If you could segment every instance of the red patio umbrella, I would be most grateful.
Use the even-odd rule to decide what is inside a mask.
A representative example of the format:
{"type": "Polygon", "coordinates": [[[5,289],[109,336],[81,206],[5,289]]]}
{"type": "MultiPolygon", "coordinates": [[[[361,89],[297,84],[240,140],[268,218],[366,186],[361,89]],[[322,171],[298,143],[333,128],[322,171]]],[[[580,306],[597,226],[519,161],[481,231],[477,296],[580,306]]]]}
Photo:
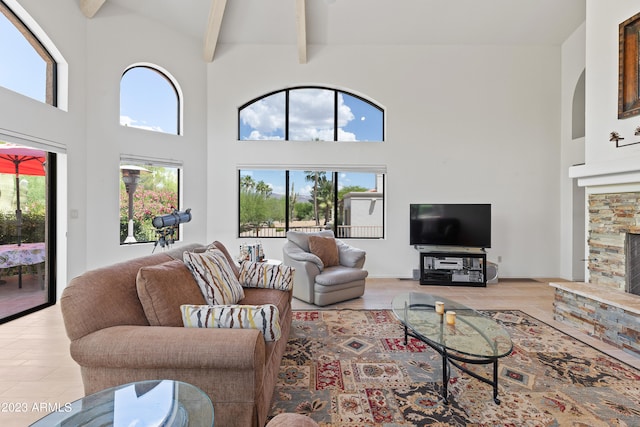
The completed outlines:
{"type": "Polygon", "coordinates": [[[11,174],[15,174],[16,190],[16,216],[18,245],[21,245],[22,213],[20,207],[20,175],[45,176],[45,170],[46,154],[44,151],[24,146],[22,146],[6,143],[8,144],[0,144],[0,173],[11,174]]]}

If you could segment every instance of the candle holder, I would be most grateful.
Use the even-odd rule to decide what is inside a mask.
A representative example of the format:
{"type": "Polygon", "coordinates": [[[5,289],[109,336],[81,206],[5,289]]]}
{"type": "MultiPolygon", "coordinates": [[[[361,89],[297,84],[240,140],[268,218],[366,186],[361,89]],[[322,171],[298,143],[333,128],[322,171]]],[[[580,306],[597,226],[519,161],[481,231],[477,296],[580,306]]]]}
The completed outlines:
{"type": "Polygon", "coordinates": [[[447,311],[446,314],[446,321],[447,325],[455,325],[456,317],[456,312],[454,311],[447,311]]]}

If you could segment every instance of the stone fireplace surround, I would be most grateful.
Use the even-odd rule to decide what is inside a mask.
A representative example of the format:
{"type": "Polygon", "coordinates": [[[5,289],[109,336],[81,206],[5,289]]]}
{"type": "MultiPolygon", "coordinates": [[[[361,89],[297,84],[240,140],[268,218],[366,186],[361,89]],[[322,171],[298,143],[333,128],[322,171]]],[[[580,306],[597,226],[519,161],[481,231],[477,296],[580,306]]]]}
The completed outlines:
{"type": "Polygon", "coordinates": [[[550,283],[555,289],[554,318],[577,328],[592,336],[640,357],[640,296],[628,292],[627,280],[629,265],[627,265],[627,244],[629,234],[640,234],[640,191],[621,191],[608,193],[591,193],[588,197],[588,257],[589,283],[570,282],[550,283]]]}

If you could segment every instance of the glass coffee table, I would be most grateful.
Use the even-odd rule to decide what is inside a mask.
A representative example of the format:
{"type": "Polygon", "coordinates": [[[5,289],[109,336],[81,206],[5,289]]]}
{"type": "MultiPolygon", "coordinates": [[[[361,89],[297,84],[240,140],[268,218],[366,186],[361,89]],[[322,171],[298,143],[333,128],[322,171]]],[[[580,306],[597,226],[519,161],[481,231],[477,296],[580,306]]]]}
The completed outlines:
{"type": "Polygon", "coordinates": [[[196,425],[213,427],[214,423],[213,405],[210,399],[202,390],[188,383],[170,380],[152,380],[130,383],[114,387],[86,396],[67,405],[35,422],[31,427],[63,427],[134,426],[154,426],[183,427],[196,425]]]}
{"type": "Polygon", "coordinates": [[[442,356],[442,395],[445,403],[448,403],[447,388],[450,377],[450,364],[477,379],[493,386],[493,398],[496,404],[500,403],[498,396],[498,360],[510,354],[514,346],[507,331],[494,320],[464,305],[439,296],[415,292],[399,294],[394,298],[392,304],[393,312],[404,326],[405,334],[405,346],[409,335],[430,346],[442,356]],[[466,368],[462,363],[480,365],[493,364],[493,380],[466,368]],[[447,324],[447,314],[436,313],[436,302],[444,302],[444,312],[455,312],[455,324],[447,324]]]}

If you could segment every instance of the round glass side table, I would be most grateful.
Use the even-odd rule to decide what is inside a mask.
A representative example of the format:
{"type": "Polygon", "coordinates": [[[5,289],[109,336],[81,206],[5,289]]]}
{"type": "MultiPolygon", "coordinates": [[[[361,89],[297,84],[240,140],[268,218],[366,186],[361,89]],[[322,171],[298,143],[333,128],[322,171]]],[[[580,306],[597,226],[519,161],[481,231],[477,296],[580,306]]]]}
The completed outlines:
{"type": "Polygon", "coordinates": [[[133,425],[143,427],[162,426],[175,427],[198,426],[214,426],[214,413],[212,401],[202,390],[188,383],[170,380],[151,380],[130,383],[107,389],[77,400],[42,418],[30,426],[35,427],[72,426],[76,427],[119,426],[129,426],[133,425]]]}

